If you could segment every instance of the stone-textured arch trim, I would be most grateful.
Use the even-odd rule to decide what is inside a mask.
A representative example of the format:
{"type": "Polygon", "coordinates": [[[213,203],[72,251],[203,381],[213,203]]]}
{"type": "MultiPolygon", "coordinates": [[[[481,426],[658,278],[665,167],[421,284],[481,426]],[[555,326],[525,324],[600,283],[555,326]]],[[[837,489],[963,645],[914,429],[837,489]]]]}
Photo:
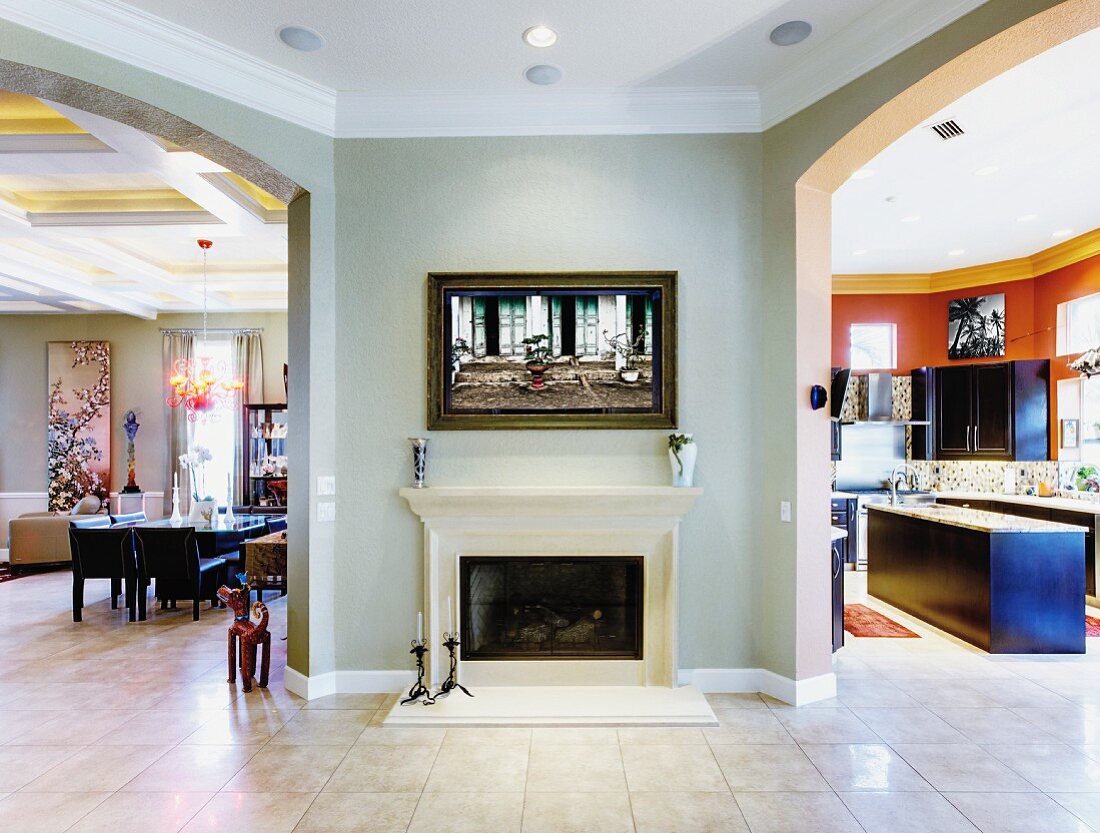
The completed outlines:
{"type": "Polygon", "coordinates": [[[287,205],[305,192],[298,184],[265,162],[197,125],[148,103],[82,80],[44,69],[7,60],[0,59],[0,88],[60,103],[119,122],[170,141],[185,149],[199,154],[221,165],[265,190],[287,205]]]}

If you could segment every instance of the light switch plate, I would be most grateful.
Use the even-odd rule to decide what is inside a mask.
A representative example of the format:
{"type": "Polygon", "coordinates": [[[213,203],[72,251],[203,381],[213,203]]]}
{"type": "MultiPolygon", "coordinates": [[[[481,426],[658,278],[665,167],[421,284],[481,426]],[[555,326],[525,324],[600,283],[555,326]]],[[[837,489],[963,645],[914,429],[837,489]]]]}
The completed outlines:
{"type": "Polygon", "coordinates": [[[791,523],[791,501],[781,501],[780,506],[780,518],[781,522],[791,523]]]}
{"type": "Polygon", "coordinates": [[[317,519],[318,523],[330,523],[335,521],[336,517],[336,504],[330,501],[328,502],[321,502],[317,504],[317,519]]]}
{"type": "Polygon", "coordinates": [[[336,495],[335,476],[319,476],[317,479],[317,494],[320,496],[336,495]]]}

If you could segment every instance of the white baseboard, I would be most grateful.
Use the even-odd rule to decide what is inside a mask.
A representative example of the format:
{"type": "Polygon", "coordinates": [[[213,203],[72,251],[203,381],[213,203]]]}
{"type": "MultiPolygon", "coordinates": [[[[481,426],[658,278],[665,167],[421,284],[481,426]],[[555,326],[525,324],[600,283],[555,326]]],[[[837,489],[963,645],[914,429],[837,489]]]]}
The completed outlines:
{"type": "Polygon", "coordinates": [[[692,684],[697,686],[704,692],[763,693],[794,706],[801,706],[836,696],[836,676],[833,672],[802,680],[794,680],[762,668],[729,668],[725,669],[681,669],[678,674],[678,682],[683,685],[692,684]]]}
{"type": "MultiPolygon", "coordinates": [[[[836,696],[836,678],[834,672],[797,681],[761,668],[729,668],[725,669],[680,669],[678,676],[679,685],[696,685],[702,692],[734,692],[763,693],[789,704],[801,706],[836,696]]],[[[401,670],[337,671],[308,677],[287,666],[285,676],[285,688],[304,699],[313,699],[337,693],[393,693],[410,687],[415,678],[411,671],[401,670]]]]}

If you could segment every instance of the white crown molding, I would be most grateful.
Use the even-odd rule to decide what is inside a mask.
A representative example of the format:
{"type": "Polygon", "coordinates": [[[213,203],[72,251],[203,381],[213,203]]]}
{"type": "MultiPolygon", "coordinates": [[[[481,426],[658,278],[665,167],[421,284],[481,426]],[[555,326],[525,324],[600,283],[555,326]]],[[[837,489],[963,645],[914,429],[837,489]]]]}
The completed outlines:
{"type": "Polygon", "coordinates": [[[781,122],[981,5],[984,0],[899,0],[879,5],[856,23],[813,48],[800,63],[757,90],[750,87],[639,88],[602,90],[536,89],[517,91],[416,91],[397,93],[333,90],[178,25],[113,0],[0,0],[1,18],[203,90],[323,134],[340,138],[521,135],[724,133],[758,132],[781,122]]]}
{"type": "Polygon", "coordinates": [[[644,88],[592,90],[538,89],[515,91],[423,91],[399,93],[339,92],[337,96],[336,138],[526,135],[721,133],[757,132],[760,126],[760,101],[755,89],[744,87],[709,87],[705,88],[644,88]]]}
{"type": "Polygon", "coordinates": [[[0,17],[26,27],[200,89],[324,134],[332,135],[335,113],[335,92],[327,88],[188,29],[113,0],[0,0],[0,17]]]}
{"type": "Polygon", "coordinates": [[[856,23],[842,30],[813,49],[795,66],[761,87],[762,115],[761,128],[765,130],[785,120],[882,64],[983,4],[987,0],[900,0],[876,6],[856,23]]]}

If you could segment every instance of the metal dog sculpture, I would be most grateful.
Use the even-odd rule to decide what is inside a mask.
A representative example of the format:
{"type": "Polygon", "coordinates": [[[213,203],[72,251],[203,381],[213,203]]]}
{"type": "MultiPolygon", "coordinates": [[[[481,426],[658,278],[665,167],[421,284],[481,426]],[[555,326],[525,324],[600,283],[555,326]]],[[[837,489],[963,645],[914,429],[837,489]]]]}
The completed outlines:
{"type": "Polygon", "coordinates": [[[246,574],[239,574],[240,588],[232,589],[223,585],[217,593],[219,599],[233,609],[234,620],[228,631],[228,683],[235,683],[238,660],[237,642],[240,642],[239,665],[243,683],[243,692],[252,691],[252,681],[256,671],[257,653],[262,647],[262,656],[258,686],[265,689],[268,685],[271,647],[271,635],[267,628],[269,617],[267,606],[258,601],[251,606],[251,615],[260,621],[252,623],[249,608],[250,591],[246,574]]]}

